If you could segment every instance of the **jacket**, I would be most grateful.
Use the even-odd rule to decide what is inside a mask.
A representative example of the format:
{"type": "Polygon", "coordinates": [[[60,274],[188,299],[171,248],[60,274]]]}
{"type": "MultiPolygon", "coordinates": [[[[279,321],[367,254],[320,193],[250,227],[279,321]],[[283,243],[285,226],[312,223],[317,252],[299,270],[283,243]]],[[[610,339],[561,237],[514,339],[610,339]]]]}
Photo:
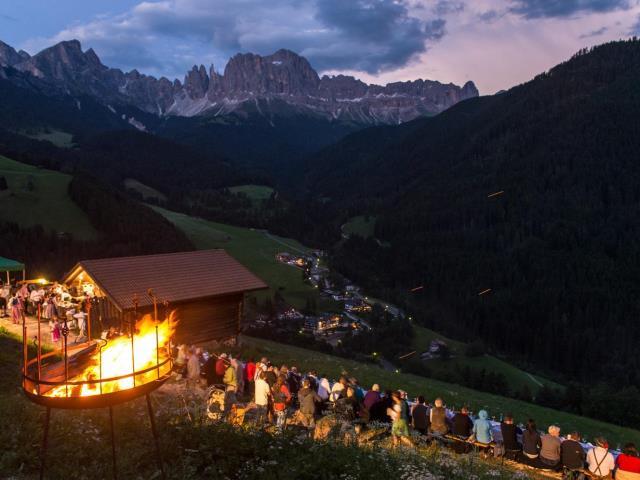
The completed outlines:
{"type": "Polygon", "coordinates": [[[429,411],[427,406],[423,404],[416,404],[413,409],[412,414],[412,419],[413,427],[418,430],[424,430],[426,431],[429,427],[429,411]]]}
{"type": "Polygon", "coordinates": [[[316,413],[316,403],[321,403],[321,398],[317,394],[317,393],[310,388],[302,388],[298,393],[298,398],[300,405],[300,412],[304,414],[312,414],[312,415],[316,413]]]}
{"type": "Polygon", "coordinates": [[[551,465],[555,464],[559,462],[561,458],[560,452],[561,448],[561,441],[559,437],[548,434],[544,434],[541,438],[540,458],[542,462],[551,465]]]}
{"type": "Polygon", "coordinates": [[[459,412],[454,415],[452,422],[452,432],[454,435],[462,437],[466,439],[471,435],[473,427],[473,422],[468,415],[459,412]]]}
{"type": "Polygon", "coordinates": [[[235,390],[237,387],[237,382],[236,369],[231,365],[225,370],[223,378],[223,382],[227,388],[227,389],[231,389],[235,390]]]}
{"type": "Polygon", "coordinates": [[[445,435],[448,431],[448,427],[446,423],[446,411],[444,407],[433,407],[430,412],[431,431],[435,433],[445,435]]]}
{"type": "Polygon", "coordinates": [[[576,470],[584,468],[586,455],[584,450],[579,442],[574,440],[564,440],[561,445],[561,457],[563,466],[571,470],[576,470]]]}
{"type": "Polygon", "coordinates": [[[475,420],[473,428],[473,433],[477,442],[483,443],[487,444],[493,442],[493,437],[491,423],[488,419],[488,413],[484,410],[480,410],[478,415],[478,419],[475,420]]]}

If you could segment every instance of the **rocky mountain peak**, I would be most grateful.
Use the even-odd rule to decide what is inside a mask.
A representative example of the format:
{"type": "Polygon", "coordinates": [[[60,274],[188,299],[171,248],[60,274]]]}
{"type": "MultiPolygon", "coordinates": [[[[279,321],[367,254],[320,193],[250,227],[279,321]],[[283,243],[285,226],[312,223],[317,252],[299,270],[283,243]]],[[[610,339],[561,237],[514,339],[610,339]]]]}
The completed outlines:
{"type": "Polygon", "coordinates": [[[195,65],[186,74],[183,82],[145,75],[134,69],[127,73],[103,65],[95,51],[91,48],[84,52],[78,40],[61,42],[30,57],[26,52],[19,53],[7,44],[0,42],[0,66],[9,66],[43,80],[41,88],[66,94],[89,94],[108,104],[128,104],[157,115],[193,116],[202,114],[225,115],[236,113],[242,116],[257,115],[274,116],[286,111],[334,120],[363,124],[401,123],[420,116],[438,113],[460,101],[479,94],[473,82],[467,82],[463,87],[429,80],[420,80],[390,83],[385,86],[368,84],[351,76],[341,75],[319,77],[307,59],[288,49],[281,49],[266,56],[250,53],[239,53],[229,60],[222,74],[216,72],[213,66],[195,65]]]}
{"type": "Polygon", "coordinates": [[[223,77],[225,90],[232,92],[245,92],[250,95],[269,94],[307,95],[316,90],[319,82],[318,75],[306,59],[288,50],[282,49],[269,56],[263,56],[249,53],[236,55],[230,59],[225,69],[223,77]]]}
{"type": "Polygon", "coordinates": [[[13,66],[23,60],[22,56],[12,47],[5,43],[0,40],[0,66],[13,66]]]}
{"type": "Polygon", "coordinates": [[[188,96],[193,99],[203,98],[209,87],[209,77],[203,64],[198,67],[195,64],[185,77],[184,82],[184,88],[188,96]]]}

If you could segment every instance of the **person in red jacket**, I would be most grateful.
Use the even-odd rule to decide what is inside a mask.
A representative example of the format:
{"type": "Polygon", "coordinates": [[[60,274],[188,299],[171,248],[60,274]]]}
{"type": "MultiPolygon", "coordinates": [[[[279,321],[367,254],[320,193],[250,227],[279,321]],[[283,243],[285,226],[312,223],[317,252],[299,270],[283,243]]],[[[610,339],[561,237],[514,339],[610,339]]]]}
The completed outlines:
{"type": "Polygon", "coordinates": [[[636,478],[636,475],[629,475],[632,474],[640,474],[640,460],[638,452],[634,443],[627,443],[623,449],[623,453],[618,456],[616,461],[618,469],[616,475],[616,479],[636,478]]]}
{"type": "Polygon", "coordinates": [[[254,359],[250,358],[247,362],[245,366],[244,373],[245,387],[245,391],[253,392],[254,388],[254,381],[256,369],[256,365],[254,359]]]}
{"type": "Polygon", "coordinates": [[[227,354],[223,353],[219,357],[215,364],[216,383],[221,384],[224,375],[227,368],[228,362],[228,358],[227,354]]]}

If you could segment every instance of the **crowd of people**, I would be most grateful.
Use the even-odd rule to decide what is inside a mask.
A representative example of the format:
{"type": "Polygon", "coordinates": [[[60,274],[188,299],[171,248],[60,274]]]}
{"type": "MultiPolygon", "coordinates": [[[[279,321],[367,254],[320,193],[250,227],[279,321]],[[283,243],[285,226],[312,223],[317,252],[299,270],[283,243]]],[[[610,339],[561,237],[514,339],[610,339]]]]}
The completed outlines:
{"type": "Polygon", "coordinates": [[[213,355],[199,348],[180,345],[175,362],[177,371],[193,384],[224,389],[224,418],[242,398],[252,404],[256,412],[254,420],[258,426],[274,425],[278,432],[294,423],[308,429],[311,436],[319,419],[331,414],[356,425],[359,431],[372,425],[389,424],[393,446],[415,447],[416,442],[442,442],[462,455],[475,449],[540,469],[565,472],[566,478],[614,478],[618,480],[640,480],[640,456],[634,444],[628,443],[620,453],[610,450],[607,440],[601,437],[596,438],[594,445],[582,443],[579,432],[570,432],[562,438],[560,427],[553,425],[549,426],[546,433],[541,433],[531,418],[523,425],[516,425],[512,414],[505,414],[500,422],[490,421],[488,412],[484,409],[473,415],[466,406],[454,411],[446,408],[442,399],[437,398],[429,405],[422,395],[409,402],[407,393],[401,390],[387,390],[383,392],[377,383],[366,391],[356,379],[345,374],[333,383],[328,377],[313,370],[303,373],[294,366],[275,366],[266,357],[256,361],[252,358],[242,361],[227,354],[213,355]]]}
{"type": "Polygon", "coordinates": [[[0,317],[9,317],[14,324],[22,325],[25,316],[37,317],[48,322],[51,343],[55,344],[60,341],[65,321],[68,328],[76,333],[75,341],[85,340],[87,336],[87,303],[92,299],[89,291],[78,292],[56,282],[52,283],[32,282],[26,281],[14,284],[0,283],[0,317]]]}

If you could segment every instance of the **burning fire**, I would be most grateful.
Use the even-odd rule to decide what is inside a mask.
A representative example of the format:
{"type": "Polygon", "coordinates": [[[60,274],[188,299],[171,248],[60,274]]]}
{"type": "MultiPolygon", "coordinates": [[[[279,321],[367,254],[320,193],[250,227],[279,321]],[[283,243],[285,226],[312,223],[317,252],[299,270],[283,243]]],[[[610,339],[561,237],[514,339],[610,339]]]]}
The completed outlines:
{"type": "Polygon", "coordinates": [[[142,385],[169,373],[171,366],[170,362],[146,373],[135,375],[135,384],[133,373],[154,367],[167,359],[169,353],[166,347],[174,332],[177,321],[174,312],[170,314],[169,318],[157,325],[157,344],[156,340],[156,325],[150,315],[145,315],[136,325],[136,332],[133,339],[133,354],[131,336],[121,336],[110,340],[102,349],[101,355],[98,349],[92,356],[88,365],[81,374],[69,379],[70,382],[97,380],[129,375],[122,379],[104,382],[89,383],[78,385],[60,385],[43,394],[50,397],[83,396],[90,396],[130,389],[137,385],[142,385]]]}

